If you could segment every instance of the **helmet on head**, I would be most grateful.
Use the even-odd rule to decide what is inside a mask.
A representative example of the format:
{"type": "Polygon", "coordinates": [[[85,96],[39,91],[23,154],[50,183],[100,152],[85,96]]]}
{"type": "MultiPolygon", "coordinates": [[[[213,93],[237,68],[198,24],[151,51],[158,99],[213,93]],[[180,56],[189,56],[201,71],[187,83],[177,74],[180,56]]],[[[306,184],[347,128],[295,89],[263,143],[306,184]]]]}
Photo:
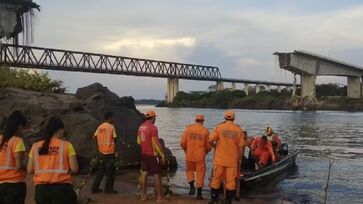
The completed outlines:
{"type": "Polygon", "coordinates": [[[196,121],[204,121],[205,119],[204,120],[204,115],[200,114],[197,114],[195,118],[196,121]]]}
{"type": "Polygon", "coordinates": [[[228,120],[234,120],[235,118],[235,113],[232,111],[226,111],[225,114],[225,119],[228,120]]]}
{"type": "Polygon", "coordinates": [[[267,127],[265,131],[267,135],[271,135],[273,132],[272,128],[271,127],[267,127]]]}
{"type": "Polygon", "coordinates": [[[145,115],[147,119],[148,118],[156,117],[156,115],[155,111],[151,110],[149,111],[147,111],[145,115]]]}

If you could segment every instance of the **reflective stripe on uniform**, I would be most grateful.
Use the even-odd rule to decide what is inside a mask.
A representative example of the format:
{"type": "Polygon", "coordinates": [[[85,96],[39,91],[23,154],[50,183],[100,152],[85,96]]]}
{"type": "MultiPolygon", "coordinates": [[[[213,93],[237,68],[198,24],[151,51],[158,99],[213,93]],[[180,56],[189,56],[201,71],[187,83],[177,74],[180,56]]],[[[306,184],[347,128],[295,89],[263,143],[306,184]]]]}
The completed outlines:
{"type": "Polygon", "coordinates": [[[13,170],[17,168],[15,166],[11,166],[10,164],[11,156],[11,151],[14,140],[10,139],[8,142],[7,147],[6,157],[6,161],[4,166],[0,166],[0,169],[3,170],[13,170]]]}
{"type": "Polygon", "coordinates": [[[64,164],[63,159],[64,150],[64,146],[65,142],[63,141],[61,141],[60,144],[59,161],[59,165],[58,169],[40,169],[39,164],[39,154],[38,146],[37,142],[35,145],[34,152],[35,172],[36,173],[67,173],[68,171],[68,169],[64,170],[63,168],[64,164]]]}

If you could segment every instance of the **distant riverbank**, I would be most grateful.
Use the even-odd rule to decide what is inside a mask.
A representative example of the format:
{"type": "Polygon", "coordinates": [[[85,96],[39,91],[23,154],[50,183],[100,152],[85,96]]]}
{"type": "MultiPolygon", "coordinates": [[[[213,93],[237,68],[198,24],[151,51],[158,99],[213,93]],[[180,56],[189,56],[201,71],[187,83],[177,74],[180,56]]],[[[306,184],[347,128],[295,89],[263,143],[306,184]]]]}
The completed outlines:
{"type": "Polygon", "coordinates": [[[157,105],[159,107],[177,107],[200,108],[238,109],[254,109],[261,110],[259,109],[270,110],[325,110],[348,111],[363,111],[363,99],[359,98],[357,99],[340,96],[331,96],[333,97],[322,96],[316,99],[308,99],[297,96],[291,97],[291,92],[285,90],[281,93],[275,90],[271,91],[264,91],[246,96],[243,91],[239,91],[223,90],[225,91],[213,92],[191,92],[193,93],[178,92],[173,103],[168,104],[164,102],[157,105]]]}

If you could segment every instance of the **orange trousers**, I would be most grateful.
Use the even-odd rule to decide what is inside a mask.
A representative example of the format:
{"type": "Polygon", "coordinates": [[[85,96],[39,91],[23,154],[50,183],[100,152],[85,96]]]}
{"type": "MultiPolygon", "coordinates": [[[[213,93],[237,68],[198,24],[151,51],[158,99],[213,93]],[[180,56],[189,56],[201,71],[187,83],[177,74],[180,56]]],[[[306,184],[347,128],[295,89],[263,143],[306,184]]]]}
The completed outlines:
{"type": "Polygon", "coordinates": [[[186,174],[188,182],[195,181],[195,172],[196,174],[196,184],[197,188],[203,188],[204,186],[204,181],[206,169],[206,166],[205,161],[197,162],[186,161],[186,174]]]}
{"type": "Polygon", "coordinates": [[[213,167],[212,177],[210,183],[210,187],[214,189],[219,189],[221,185],[222,182],[225,181],[225,187],[227,190],[231,190],[231,191],[236,189],[236,183],[237,167],[231,167],[216,165],[216,163],[213,167]]]}

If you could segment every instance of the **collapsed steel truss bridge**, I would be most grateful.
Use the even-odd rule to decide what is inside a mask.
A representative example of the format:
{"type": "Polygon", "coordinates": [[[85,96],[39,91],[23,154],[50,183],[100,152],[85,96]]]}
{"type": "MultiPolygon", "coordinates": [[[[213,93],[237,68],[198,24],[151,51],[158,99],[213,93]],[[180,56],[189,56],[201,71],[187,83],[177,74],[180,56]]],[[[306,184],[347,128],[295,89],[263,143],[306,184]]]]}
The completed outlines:
{"type": "Polygon", "coordinates": [[[84,52],[66,50],[45,48],[28,46],[5,44],[0,44],[0,65],[4,65],[13,67],[68,71],[82,72],[103,73],[126,75],[142,76],[166,78],[189,79],[194,80],[217,81],[221,79],[221,75],[218,67],[189,64],[134,58],[119,56],[107,55],[84,52]]]}

